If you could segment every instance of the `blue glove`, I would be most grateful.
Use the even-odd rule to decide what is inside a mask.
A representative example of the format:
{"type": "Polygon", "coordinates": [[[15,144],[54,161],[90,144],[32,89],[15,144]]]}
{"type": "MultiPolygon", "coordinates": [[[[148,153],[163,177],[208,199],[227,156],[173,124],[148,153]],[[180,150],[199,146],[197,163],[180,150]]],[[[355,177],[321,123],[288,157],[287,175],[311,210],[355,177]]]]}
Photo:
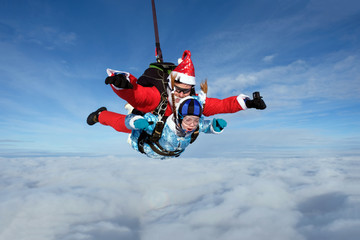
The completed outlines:
{"type": "Polygon", "coordinates": [[[145,129],[150,125],[148,121],[146,119],[142,118],[140,119],[138,119],[134,121],[134,125],[136,129],[145,129]]]}
{"type": "Polygon", "coordinates": [[[214,117],[212,124],[213,128],[215,132],[220,132],[227,126],[227,122],[223,119],[215,119],[214,117]]]}

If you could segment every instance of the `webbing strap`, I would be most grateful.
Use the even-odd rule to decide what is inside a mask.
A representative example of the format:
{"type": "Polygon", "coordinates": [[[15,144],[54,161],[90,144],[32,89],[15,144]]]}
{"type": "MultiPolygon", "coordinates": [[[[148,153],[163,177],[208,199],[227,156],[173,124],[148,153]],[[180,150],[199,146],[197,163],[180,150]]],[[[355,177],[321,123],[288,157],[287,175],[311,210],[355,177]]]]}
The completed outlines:
{"type": "Polygon", "coordinates": [[[191,134],[191,139],[190,144],[192,144],[197,138],[199,134],[199,125],[196,130],[191,134]]]}
{"type": "Polygon", "coordinates": [[[153,19],[155,35],[156,54],[156,58],[158,62],[163,62],[163,58],[162,53],[160,46],[159,36],[158,29],[157,19],[156,12],[155,4],[154,0],[152,0],[152,7],[153,19]]]}
{"type": "Polygon", "coordinates": [[[165,114],[167,107],[168,103],[167,84],[167,76],[164,71],[163,74],[163,78],[162,82],[164,91],[161,93],[161,100],[159,104],[156,108],[153,113],[158,116],[159,120],[156,124],[155,128],[150,139],[153,142],[157,142],[161,137],[162,133],[165,123],[165,118],[166,120],[165,114]]]}
{"type": "Polygon", "coordinates": [[[180,156],[180,154],[185,150],[168,151],[163,148],[162,147],[158,142],[151,143],[153,142],[150,142],[148,143],[152,150],[158,154],[164,156],[172,156],[176,157],[180,156]],[[154,143],[156,144],[156,146],[155,147],[154,143]]]}
{"type": "Polygon", "coordinates": [[[152,134],[149,139],[152,142],[156,142],[160,140],[164,126],[164,122],[162,121],[158,121],[156,124],[152,134]]]}
{"type": "Polygon", "coordinates": [[[160,119],[162,119],[165,114],[167,108],[168,102],[167,96],[168,96],[165,90],[162,94],[161,92],[161,99],[159,104],[155,109],[153,112],[154,115],[160,116],[160,119]]]}
{"type": "Polygon", "coordinates": [[[148,134],[144,131],[142,131],[138,139],[138,148],[140,152],[145,154],[144,148],[144,144],[147,143],[154,152],[162,156],[178,157],[184,150],[181,150],[169,151],[165,149],[160,145],[158,141],[154,142],[150,141],[150,135],[148,134]]]}

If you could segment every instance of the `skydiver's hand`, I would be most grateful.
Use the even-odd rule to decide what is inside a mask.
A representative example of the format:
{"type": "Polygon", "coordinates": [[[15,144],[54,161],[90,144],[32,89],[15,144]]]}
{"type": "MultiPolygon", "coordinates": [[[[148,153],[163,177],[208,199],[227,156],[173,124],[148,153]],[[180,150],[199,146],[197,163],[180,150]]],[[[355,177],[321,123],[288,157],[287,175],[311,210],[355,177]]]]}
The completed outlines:
{"type": "Polygon", "coordinates": [[[223,119],[216,119],[214,118],[212,122],[212,125],[215,132],[220,132],[227,126],[227,122],[223,119]]]}
{"type": "Polygon", "coordinates": [[[253,95],[253,100],[249,99],[245,99],[245,103],[248,109],[249,108],[254,108],[262,110],[266,108],[266,104],[265,103],[262,99],[262,97],[259,92],[254,92],[253,95]]]}
{"type": "Polygon", "coordinates": [[[134,125],[136,129],[146,129],[150,124],[146,119],[142,118],[141,118],[139,119],[138,119],[134,121],[134,125]]]}
{"type": "Polygon", "coordinates": [[[132,89],[133,87],[133,85],[129,82],[124,74],[118,74],[116,75],[107,77],[105,80],[105,84],[112,84],[116,87],[119,88],[128,89],[132,89]]]}

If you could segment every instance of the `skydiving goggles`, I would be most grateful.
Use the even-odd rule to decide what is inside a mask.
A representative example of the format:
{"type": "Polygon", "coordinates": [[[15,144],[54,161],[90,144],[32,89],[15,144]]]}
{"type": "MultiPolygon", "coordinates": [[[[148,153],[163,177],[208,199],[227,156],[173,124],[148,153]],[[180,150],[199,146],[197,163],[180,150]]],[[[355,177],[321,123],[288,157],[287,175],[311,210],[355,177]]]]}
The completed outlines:
{"type": "Polygon", "coordinates": [[[183,94],[187,94],[190,93],[192,88],[187,89],[185,88],[181,88],[175,85],[174,87],[176,88],[174,88],[175,92],[176,92],[180,94],[182,91],[183,94]]]}
{"type": "Polygon", "coordinates": [[[199,117],[195,116],[187,116],[189,117],[185,117],[182,122],[189,126],[192,125],[197,126],[199,123],[199,117]]]}

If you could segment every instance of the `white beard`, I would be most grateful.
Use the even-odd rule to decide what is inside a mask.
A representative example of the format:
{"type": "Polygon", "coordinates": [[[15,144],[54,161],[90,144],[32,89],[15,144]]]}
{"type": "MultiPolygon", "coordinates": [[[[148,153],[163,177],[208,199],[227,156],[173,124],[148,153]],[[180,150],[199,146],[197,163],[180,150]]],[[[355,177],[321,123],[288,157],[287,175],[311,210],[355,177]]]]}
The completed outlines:
{"type": "Polygon", "coordinates": [[[175,104],[175,110],[176,109],[178,105],[177,100],[177,99],[181,100],[182,99],[174,95],[174,99],[175,103],[173,103],[173,100],[171,91],[168,91],[168,100],[171,107],[173,107],[174,105],[172,104],[175,104]]]}

